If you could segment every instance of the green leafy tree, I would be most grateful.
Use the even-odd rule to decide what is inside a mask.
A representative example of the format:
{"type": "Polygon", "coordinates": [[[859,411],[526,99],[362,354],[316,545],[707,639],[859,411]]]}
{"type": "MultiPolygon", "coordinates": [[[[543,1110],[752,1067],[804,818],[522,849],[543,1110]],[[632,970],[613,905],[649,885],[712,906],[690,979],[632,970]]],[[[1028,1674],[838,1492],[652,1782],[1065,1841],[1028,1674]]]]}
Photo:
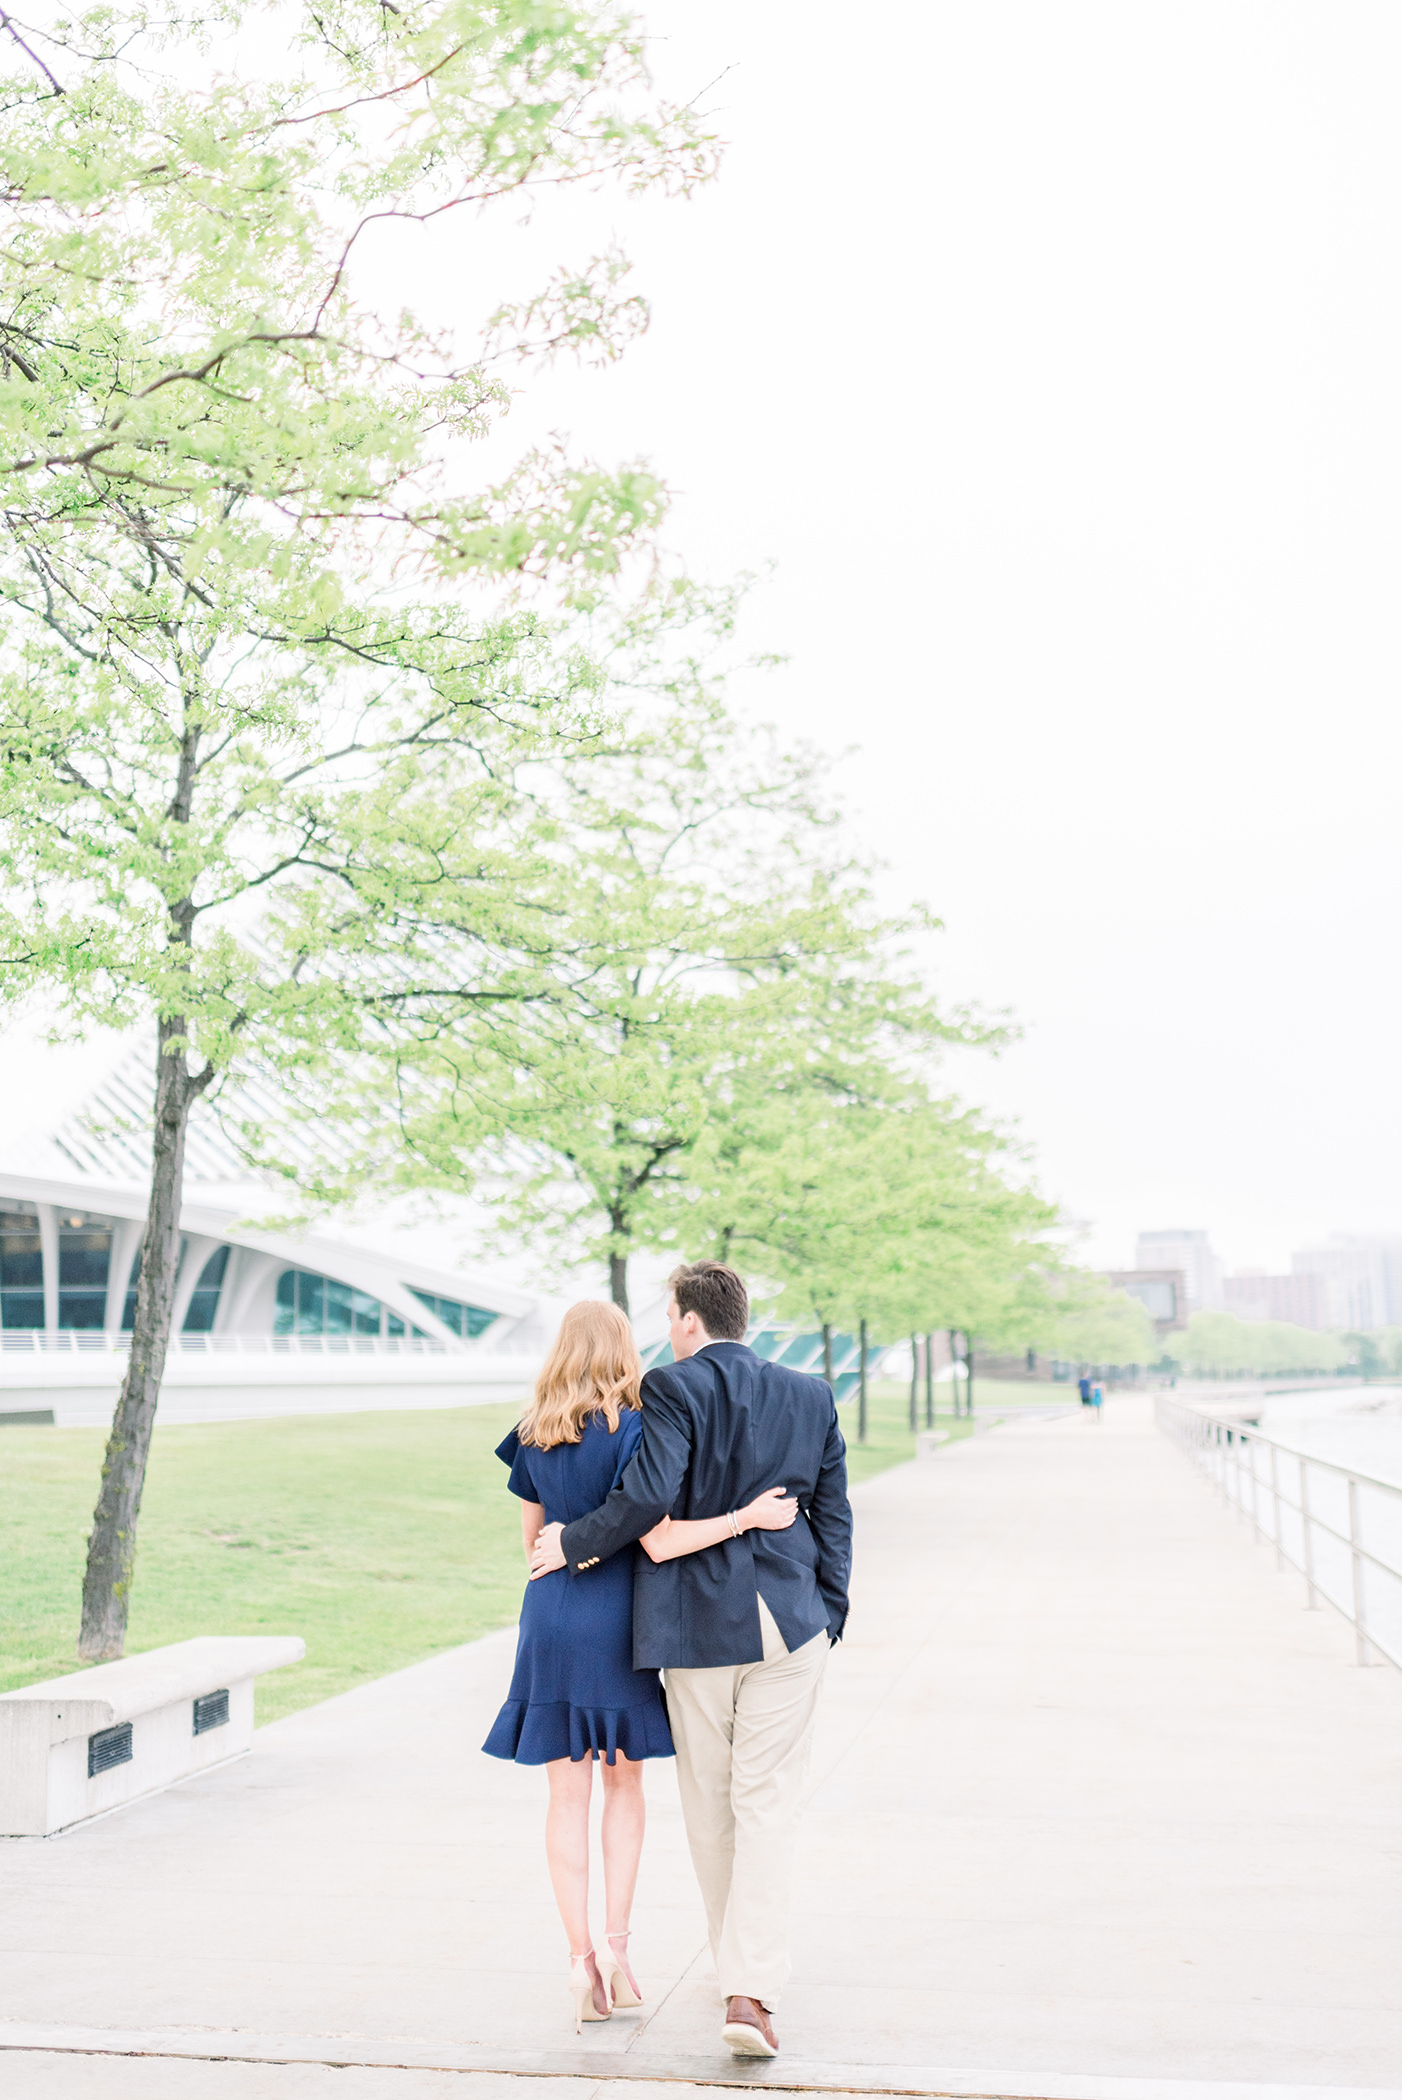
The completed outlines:
{"type": "Polygon", "coordinates": [[[1008,1150],[1002,1134],[966,1112],[956,1120],[950,1134],[957,1146],[955,1172],[944,1186],[934,1178],[917,1177],[907,1213],[909,1232],[892,1246],[893,1264],[883,1317],[887,1328],[915,1335],[943,1328],[950,1334],[951,1358],[964,1362],[966,1407],[972,1412],[975,1342],[997,1349],[1020,1348],[1056,1285],[1063,1261],[1056,1238],[1060,1214],[1022,1181],[1023,1162],[1008,1150]]]}
{"type": "Polygon", "coordinates": [[[777,1103],[849,1101],[894,1090],[890,1060],[972,1032],[963,1017],[941,1017],[921,987],[891,961],[891,943],[903,929],[874,912],[863,871],[845,854],[822,799],[815,756],[743,730],[726,711],[709,653],[734,616],[729,595],[667,594],[598,652],[610,671],[604,696],[634,701],[611,753],[538,766],[533,790],[551,815],[568,904],[555,936],[569,960],[570,991],[521,1015],[507,1092],[496,1091],[505,1063],[482,1072],[470,1046],[444,1036],[425,1049],[396,1055],[408,1178],[455,1182],[467,1166],[496,1197],[508,1228],[567,1263],[593,1259],[606,1265],[613,1300],[627,1309],[630,1255],[640,1249],[716,1247],[739,1254],[745,1194],[737,1158],[764,1144],[777,1103]],[[480,1139],[483,1100],[510,1139],[484,1154],[480,1139]]]}
{"type": "Polygon", "coordinates": [[[1113,1289],[1103,1278],[1080,1272],[1067,1279],[1067,1286],[1057,1305],[1054,1317],[1039,1330],[1039,1345],[1072,1362],[1123,1366],[1149,1364],[1159,1353],[1152,1319],[1141,1302],[1122,1290],[1113,1289]]]}
{"type": "Polygon", "coordinates": [[[1184,1370],[1212,1376],[1255,1375],[1292,1372],[1328,1373],[1346,1368],[1354,1353],[1346,1336],[1295,1327],[1289,1323],[1244,1321],[1226,1312],[1200,1311],[1192,1315],[1185,1330],[1168,1335],[1164,1352],[1184,1370]]]}
{"type": "Polygon", "coordinates": [[[610,255],[559,277],[533,302],[500,310],[460,362],[408,308],[362,297],[358,271],[373,236],[398,223],[472,225],[471,211],[564,183],[687,184],[706,172],[711,151],[692,116],[653,104],[634,31],[610,10],[526,1],[405,8],[334,3],[284,10],[277,78],[250,71],[231,5],[189,25],[129,8],[93,10],[11,38],[4,142],[7,237],[0,251],[0,459],[8,529],[0,560],[0,946],[7,994],[56,990],[72,1023],[150,1021],[154,1031],[153,1175],[132,1341],[90,1540],[79,1654],[94,1659],[122,1652],[144,1475],[173,1306],[185,1132],[192,1103],[250,1059],[291,1074],[410,1027],[480,1035],[484,1015],[539,995],[551,936],[538,884],[552,877],[529,813],[503,786],[524,747],[591,735],[593,674],[519,609],[468,610],[467,584],[550,584],[568,596],[612,573],[661,515],[656,480],[535,454],[493,488],[463,484],[462,451],[507,405],[501,362],[517,352],[614,354],[641,318],[610,255]]]}
{"type": "Polygon", "coordinates": [[[719,1127],[712,1142],[715,1158],[696,1171],[700,1191],[688,1244],[731,1256],[783,1286],[782,1302],[824,1327],[862,1325],[885,1341],[950,1325],[991,1329],[1025,1304],[1055,1258],[1046,1240],[1056,1213],[1013,1180],[1001,1135],[974,1112],[935,1097],[891,1066],[873,1062],[845,1073],[847,1086],[758,1091],[746,1117],[719,1127]]]}

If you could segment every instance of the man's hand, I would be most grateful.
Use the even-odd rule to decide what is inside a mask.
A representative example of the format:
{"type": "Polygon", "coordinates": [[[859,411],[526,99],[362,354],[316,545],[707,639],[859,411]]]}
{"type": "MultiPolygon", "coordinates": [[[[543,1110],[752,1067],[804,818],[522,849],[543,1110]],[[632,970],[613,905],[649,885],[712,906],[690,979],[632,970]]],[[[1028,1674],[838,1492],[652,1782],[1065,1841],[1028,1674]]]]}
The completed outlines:
{"type": "Polygon", "coordinates": [[[533,1582],[540,1577],[565,1568],[566,1562],[561,1542],[564,1525],[557,1522],[545,1526],[538,1535],[531,1555],[530,1566],[530,1578],[533,1582]]]}

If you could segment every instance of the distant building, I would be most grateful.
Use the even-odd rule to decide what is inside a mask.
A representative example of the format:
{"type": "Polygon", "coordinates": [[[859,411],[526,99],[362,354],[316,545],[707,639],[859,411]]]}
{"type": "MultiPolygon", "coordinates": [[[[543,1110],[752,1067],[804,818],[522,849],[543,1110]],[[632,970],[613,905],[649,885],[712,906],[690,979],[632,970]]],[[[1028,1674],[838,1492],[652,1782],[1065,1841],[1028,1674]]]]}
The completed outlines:
{"type": "Polygon", "coordinates": [[[1161,1336],[1186,1326],[1189,1310],[1186,1280],[1182,1269],[1158,1268],[1141,1268],[1106,1273],[1106,1281],[1114,1288],[1122,1290],[1142,1304],[1154,1322],[1156,1334],[1161,1336]]]}
{"type": "Polygon", "coordinates": [[[1327,1245],[1295,1251],[1291,1258],[1294,1276],[1313,1280],[1321,1295],[1321,1326],[1348,1331],[1367,1331],[1402,1322],[1402,1241],[1335,1234],[1327,1245]]]}
{"type": "Polygon", "coordinates": [[[1223,1279],[1224,1308],[1239,1318],[1250,1321],[1284,1322],[1315,1331],[1332,1326],[1322,1279],[1308,1272],[1274,1276],[1261,1271],[1243,1271],[1223,1279]]]}
{"type": "Polygon", "coordinates": [[[1185,1279],[1188,1311],[1220,1307],[1223,1302],[1223,1270],[1221,1261],[1209,1245],[1207,1231],[1199,1229],[1176,1228],[1140,1232],[1136,1249],[1136,1269],[1140,1271],[1179,1271],[1185,1279]]]}

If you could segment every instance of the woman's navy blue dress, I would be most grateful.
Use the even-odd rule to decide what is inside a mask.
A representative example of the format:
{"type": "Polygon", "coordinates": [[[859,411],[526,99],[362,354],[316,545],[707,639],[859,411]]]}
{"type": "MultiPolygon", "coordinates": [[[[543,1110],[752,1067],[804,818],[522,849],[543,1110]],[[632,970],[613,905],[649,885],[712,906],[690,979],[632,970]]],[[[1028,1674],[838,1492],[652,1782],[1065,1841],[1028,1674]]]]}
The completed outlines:
{"type": "MultiPolygon", "coordinates": [[[[529,1765],[599,1753],[611,1764],[618,1749],[632,1761],[675,1754],[656,1670],[632,1667],[634,1546],[604,1560],[584,1581],[573,1580],[563,1568],[526,1585],[511,1692],[482,1748],[489,1754],[529,1765]]],[[[542,1504],[546,1523],[569,1523],[597,1508],[622,1476],[642,1436],[639,1413],[624,1411],[618,1432],[610,1433],[602,1417],[586,1422],[578,1445],[563,1443],[548,1449],[522,1445],[513,1430],[496,1451],[510,1467],[509,1488],[521,1498],[542,1504]]]]}

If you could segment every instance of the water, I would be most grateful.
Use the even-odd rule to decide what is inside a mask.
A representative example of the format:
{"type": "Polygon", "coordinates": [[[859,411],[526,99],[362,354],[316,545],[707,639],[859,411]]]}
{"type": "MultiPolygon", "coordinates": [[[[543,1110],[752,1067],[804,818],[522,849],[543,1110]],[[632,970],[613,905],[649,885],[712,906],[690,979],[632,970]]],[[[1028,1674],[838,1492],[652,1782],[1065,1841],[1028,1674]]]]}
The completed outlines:
{"type": "Polygon", "coordinates": [[[1273,1396],[1263,1403],[1260,1421],[1262,1430],[1309,1454],[1346,1465],[1402,1487],[1402,1386],[1374,1385],[1344,1392],[1310,1391],[1273,1396]]]}

